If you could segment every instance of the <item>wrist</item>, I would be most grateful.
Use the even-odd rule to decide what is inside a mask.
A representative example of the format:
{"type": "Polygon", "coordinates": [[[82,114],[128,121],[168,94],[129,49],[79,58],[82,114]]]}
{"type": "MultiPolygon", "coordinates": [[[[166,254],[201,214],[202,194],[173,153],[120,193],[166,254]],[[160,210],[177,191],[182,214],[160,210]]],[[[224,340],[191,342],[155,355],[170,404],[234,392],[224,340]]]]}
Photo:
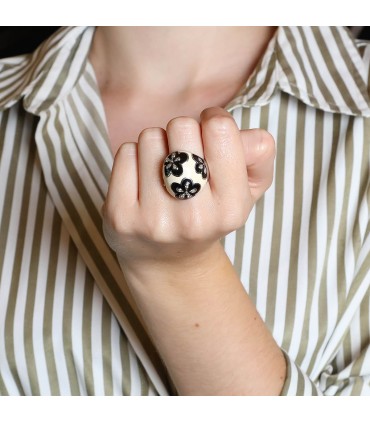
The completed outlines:
{"type": "Polygon", "coordinates": [[[158,287],[158,284],[164,285],[167,284],[173,286],[184,281],[195,281],[208,280],[209,275],[228,258],[219,240],[218,240],[206,246],[201,245],[178,248],[174,248],[171,258],[167,258],[162,260],[157,258],[149,259],[128,259],[118,256],[122,270],[129,285],[138,284],[148,287],[153,284],[158,287]]]}

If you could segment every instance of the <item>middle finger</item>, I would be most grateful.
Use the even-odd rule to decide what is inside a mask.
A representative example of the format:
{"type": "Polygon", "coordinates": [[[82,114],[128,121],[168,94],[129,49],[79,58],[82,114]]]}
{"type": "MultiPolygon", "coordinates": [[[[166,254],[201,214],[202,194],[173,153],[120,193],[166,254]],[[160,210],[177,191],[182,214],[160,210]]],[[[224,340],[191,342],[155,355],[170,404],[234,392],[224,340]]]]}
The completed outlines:
{"type": "Polygon", "coordinates": [[[204,158],[203,147],[202,142],[200,125],[196,120],[190,117],[180,116],[169,121],[166,128],[169,151],[170,153],[176,151],[182,150],[190,152],[204,158]]]}

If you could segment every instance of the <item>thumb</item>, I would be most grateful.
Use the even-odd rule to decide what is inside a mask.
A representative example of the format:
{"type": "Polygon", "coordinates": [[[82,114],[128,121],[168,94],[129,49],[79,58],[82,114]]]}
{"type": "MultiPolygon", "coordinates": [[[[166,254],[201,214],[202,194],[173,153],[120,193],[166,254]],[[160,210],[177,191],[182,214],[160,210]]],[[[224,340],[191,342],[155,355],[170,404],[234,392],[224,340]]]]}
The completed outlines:
{"type": "Polygon", "coordinates": [[[248,176],[248,180],[251,194],[255,202],[259,199],[270,186],[273,180],[275,153],[275,143],[274,139],[270,133],[261,129],[249,129],[240,131],[244,150],[248,176]]]}

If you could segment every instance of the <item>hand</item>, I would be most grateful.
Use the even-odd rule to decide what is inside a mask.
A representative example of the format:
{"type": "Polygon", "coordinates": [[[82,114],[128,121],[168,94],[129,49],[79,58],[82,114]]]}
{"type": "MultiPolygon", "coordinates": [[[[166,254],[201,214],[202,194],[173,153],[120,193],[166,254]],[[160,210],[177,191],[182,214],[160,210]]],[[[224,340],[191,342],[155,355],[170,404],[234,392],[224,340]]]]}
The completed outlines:
{"type": "Polygon", "coordinates": [[[183,265],[195,263],[196,259],[207,253],[221,238],[244,224],[253,206],[272,183],[275,146],[272,136],[265,131],[256,129],[240,131],[230,113],[219,107],[213,107],[204,110],[201,114],[200,125],[195,119],[187,117],[178,117],[171,120],[165,130],[161,128],[147,128],[140,133],[138,143],[129,142],[122,144],[116,155],[105,205],[103,209],[104,230],[107,241],[116,252],[121,262],[133,270],[137,270],[144,265],[171,266],[175,263],[183,265]],[[162,174],[162,162],[171,151],[186,150],[205,158],[208,164],[210,177],[209,181],[199,194],[188,200],[179,200],[170,196],[163,185],[162,174]]]}

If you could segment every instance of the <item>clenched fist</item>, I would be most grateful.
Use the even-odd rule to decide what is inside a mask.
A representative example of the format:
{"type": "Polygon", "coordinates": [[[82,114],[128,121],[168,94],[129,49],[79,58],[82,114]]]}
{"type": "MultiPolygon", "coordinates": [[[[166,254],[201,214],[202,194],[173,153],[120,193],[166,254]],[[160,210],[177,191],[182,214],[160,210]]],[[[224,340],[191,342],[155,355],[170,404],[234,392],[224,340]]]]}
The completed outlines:
{"type": "Polygon", "coordinates": [[[273,167],[275,155],[275,144],[272,136],[262,129],[239,130],[231,114],[219,107],[212,107],[201,112],[200,123],[189,117],[178,117],[171,120],[165,130],[161,128],[148,128],[141,132],[137,143],[129,142],[122,144],[116,155],[105,205],[103,209],[104,230],[107,241],[112,249],[116,251],[121,263],[133,271],[144,265],[166,266],[175,263],[189,264],[200,254],[206,254],[211,248],[221,238],[244,224],[253,206],[270,185],[273,177],[273,167]],[[170,153],[179,150],[188,151],[206,159],[209,169],[210,179],[201,192],[191,199],[183,201],[170,196],[163,185],[162,172],[163,159],[170,153]]]}

